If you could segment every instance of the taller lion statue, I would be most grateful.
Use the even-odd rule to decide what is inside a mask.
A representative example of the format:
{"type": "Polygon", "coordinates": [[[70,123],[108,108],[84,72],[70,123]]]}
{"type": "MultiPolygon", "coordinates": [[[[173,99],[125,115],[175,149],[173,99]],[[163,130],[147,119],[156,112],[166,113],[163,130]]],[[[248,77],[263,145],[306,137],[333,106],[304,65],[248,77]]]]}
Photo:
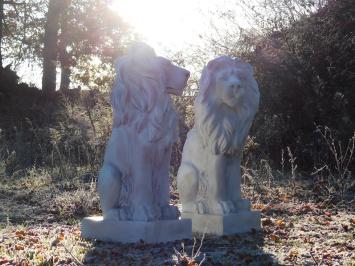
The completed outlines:
{"type": "Polygon", "coordinates": [[[177,182],[183,213],[189,213],[223,215],[234,213],[241,209],[249,208],[245,201],[241,199],[240,180],[240,166],[243,148],[254,117],[258,108],[260,95],[257,83],[253,76],[253,71],[250,65],[239,60],[225,56],[221,56],[209,62],[202,72],[200,83],[200,91],[195,101],[195,125],[188,134],[186,142],[183,149],[182,162],[178,172],[177,182]]]}
{"type": "Polygon", "coordinates": [[[120,58],[116,65],[116,80],[112,90],[113,122],[112,134],[107,145],[104,158],[104,163],[98,178],[98,187],[104,219],[112,219],[120,221],[140,221],[169,220],[178,219],[179,212],[176,207],[169,205],[169,170],[172,144],[177,139],[177,115],[170,99],[169,94],[181,95],[189,77],[189,71],[175,65],[167,59],[157,56],[152,48],[142,43],[138,43],[131,48],[127,55],[120,58]]]}

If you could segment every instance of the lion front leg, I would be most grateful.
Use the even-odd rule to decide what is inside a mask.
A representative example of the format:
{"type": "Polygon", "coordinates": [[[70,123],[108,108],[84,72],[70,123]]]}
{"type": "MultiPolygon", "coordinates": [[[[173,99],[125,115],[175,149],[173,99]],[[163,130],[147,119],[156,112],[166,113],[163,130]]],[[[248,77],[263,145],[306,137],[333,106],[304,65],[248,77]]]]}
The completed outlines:
{"type": "Polygon", "coordinates": [[[153,167],[154,153],[153,147],[149,145],[143,145],[137,149],[134,157],[134,166],[132,170],[132,185],[131,208],[133,220],[138,221],[151,221],[160,219],[161,213],[159,207],[156,203],[154,199],[155,187],[153,167]]]}
{"type": "Polygon", "coordinates": [[[119,201],[121,192],[122,184],[122,175],[120,171],[113,165],[109,164],[104,164],[100,172],[98,180],[98,191],[100,198],[100,202],[103,213],[104,219],[125,220],[128,218],[125,210],[119,208],[119,201]]]}
{"type": "Polygon", "coordinates": [[[167,147],[169,148],[164,149],[164,152],[157,154],[158,161],[157,159],[154,169],[154,173],[155,187],[156,192],[154,194],[155,198],[154,200],[160,208],[161,212],[161,219],[168,220],[175,220],[179,218],[180,213],[177,207],[168,203],[170,203],[170,178],[169,173],[171,154],[171,146],[167,147]]]}
{"type": "Polygon", "coordinates": [[[227,169],[228,161],[227,157],[223,155],[219,155],[209,154],[207,162],[205,166],[206,172],[207,187],[205,201],[206,208],[205,212],[211,214],[219,215],[223,215],[231,213],[235,211],[235,207],[232,199],[229,194],[229,178],[227,169]]]}
{"type": "Polygon", "coordinates": [[[203,209],[203,206],[199,206],[199,203],[195,200],[197,200],[197,196],[199,192],[199,178],[198,171],[195,166],[191,163],[183,162],[178,171],[177,178],[177,182],[180,199],[182,206],[182,212],[186,212],[199,213],[199,209],[203,209]]]}

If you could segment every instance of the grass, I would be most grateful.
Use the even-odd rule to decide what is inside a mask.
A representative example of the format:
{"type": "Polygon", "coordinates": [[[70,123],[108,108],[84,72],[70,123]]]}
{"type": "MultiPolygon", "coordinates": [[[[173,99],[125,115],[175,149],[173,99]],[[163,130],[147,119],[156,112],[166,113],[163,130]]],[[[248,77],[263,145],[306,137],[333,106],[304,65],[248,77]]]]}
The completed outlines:
{"type": "MultiPolygon", "coordinates": [[[[80,238],[79,222],[82,217],[100,213],[97,195],[95,191],[95,178],[83,169],[77,170],[78,175],[71,179],[64,179],[45,169],[30,168],[24,175],[9,179],[0,178],[1,233],[0,242],[0,265],[124,265],[193,265],[201,262],[205,256],[195,256],[196,252],[206,255],[202,265],[290,265],[294,264],[323,265],[350,265],[355,262],[354,249],[355,212],[351,205],[334,205],[307,201],[302,196],[308,188],[296,182],[296,191],[291,191],[286,182],[277,186],[274,181],[269,187],[268,179],[259,185],[263,188],[257,194],[252,186],[243,185],[243,192],[245,196],[252,199],[254,209],[259,209],[262,213],[262,231],[247,234],[219,237],[206,235],[203,240],[203,244],[199,250],[199,245],[192,240],[179,241],[162,244],[148,244],[144,243],[128,244],[105,243],[98,241],[87,241],[80,238]]],[[[202,235],[196,235],[197,243],[201,242],[202,235]]],[[[178,203],[175,191],[172,201],[178,203]]]]}

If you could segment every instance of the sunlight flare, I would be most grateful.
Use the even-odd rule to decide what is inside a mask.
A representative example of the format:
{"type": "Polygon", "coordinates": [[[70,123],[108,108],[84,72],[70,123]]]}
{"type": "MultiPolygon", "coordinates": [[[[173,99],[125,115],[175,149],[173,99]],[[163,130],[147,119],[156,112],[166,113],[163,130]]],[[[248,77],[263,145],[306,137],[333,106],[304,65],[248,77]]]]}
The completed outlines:
{"type": "Polygon", "coordinates": [[[116,0],[112,2],[111,7],[119,13],[125,21],[132,25],[137,32],[149,43],[155,46],[162,46],[163,43],[168,46],[179,47],[197,38],[198,36],[197,32],[202,30],[205,26],[200,7],[202,5],[202,1],[194,1],[182,0],[178,1],[168,0],[153,0],[149,1],[139,0],[116,0]]]}

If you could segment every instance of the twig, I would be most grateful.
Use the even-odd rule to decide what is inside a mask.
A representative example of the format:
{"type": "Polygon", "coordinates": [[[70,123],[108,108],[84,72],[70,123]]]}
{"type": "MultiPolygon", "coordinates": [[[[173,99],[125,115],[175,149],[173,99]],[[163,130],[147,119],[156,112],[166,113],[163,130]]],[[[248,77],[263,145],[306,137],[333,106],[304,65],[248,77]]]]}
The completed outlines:
{"type": "Polygon", "coordinates": [[[67,253],[74,259],[77,264],[77,265],[84,266],[84,264],[79,261],[67,248],[64,244],[61,243],[60,245],[64,248],[67,253]]]}
{"type": "Polygon", "coordinates": [[[317,266],[319,265],[318,261],[316,260],[311,251],[309,253],[311,256],[313,260],[317,266]]]}
{"type": "Polygon", "coordinates": [[[196,243],[196,239],[194,236],[194,243],[192,248],[191,257],[195,256],[194,255],[194,250],[196,243]]]}
{"type": "Polygon", "coordinates": [[[203,258],[199,264],[199,266],[203,265],[202,264],[206,259],[206,255],[204,252],[203,256],[204,254],[203,258]]]}
{"type": "Polygon", "coordinates": [[[201,237],[201,242],[199,248],[198,249],[193,257],[193,259],[194,259],[199,256],[201,247],[202,247],[205,236],[206,233],[204,231],[202,238],[201,237]]]}

